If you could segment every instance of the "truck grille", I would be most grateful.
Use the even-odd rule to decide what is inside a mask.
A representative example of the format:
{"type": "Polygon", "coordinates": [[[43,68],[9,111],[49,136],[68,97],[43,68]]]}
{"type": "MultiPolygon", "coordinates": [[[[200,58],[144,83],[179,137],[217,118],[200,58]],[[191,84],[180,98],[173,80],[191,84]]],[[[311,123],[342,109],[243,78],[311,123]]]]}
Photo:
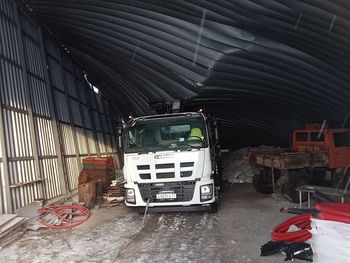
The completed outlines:
{"type": "Polygon", "coordinates": [[[173,168],[175,167],[174,163],[168,163],[164,164],[156,164],[155,167],[157,169],[162,169],[173,168]]]}
{"type": "Polygon", "coordinates": [[[159,179],[175,178],[175,173],[173,172],[169,172],[167,173],[156,173],[156,178],[159,179]]]}
{"type": "Polygon", "coordinates": [[[150,165],[137,165],[137,169],[140,170],[149,170],[150,169],[150,165]]]}
{"type": "Polygon", "coordinates": [[[151,174],[149,173],[142,173],[144,174],[140,174],[140,178],[143,179],[151,179],[151,174]]]}
{"type": "Polygon", "coordinates": [[[184,163],[180,163],[180,164],[181,169],[183,167],[193,167],[194,166],[194,162],[182,162],[184,163]]]}
{"type": "Polygon", "coordinates": [[[176,175],[175,166],[177,165],[174,163],[164,163],[156,164],[152,165],[152,168],[156,168],[151,170],[151,165],[137,165],[137,170],[139,177],[142,180],[159,179],[174,179],[177,177],[181,178],[190,177],[192,176],[194,167],[194,162],[181,162],[180,164],[179,162],[180,170],[179,175],[176,175]]]}
{"type": "Polygon", "coordinates": [[[181,182],[175,182],[159,183],[139,184],[139,188],[143,201],[146,202],[149,198],[151,202],[175,202],[188,201],[192,200],[194,192],[196,181],[185,181],[181,182]],[[176,199],[166,200],[157,200],[156,195],[163,191],[167,191],[176,193],[176,199]]]}

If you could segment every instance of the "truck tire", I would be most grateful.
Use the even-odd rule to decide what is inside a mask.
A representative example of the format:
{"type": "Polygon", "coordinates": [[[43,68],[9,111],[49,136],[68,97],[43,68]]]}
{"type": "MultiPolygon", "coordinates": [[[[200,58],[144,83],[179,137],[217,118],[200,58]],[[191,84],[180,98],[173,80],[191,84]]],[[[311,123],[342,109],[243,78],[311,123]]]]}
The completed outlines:
{"type": "Polygon", "coordinates": [[[261,172],[260,174],[254,174],[253,179],[253,185],[256,191],[265,194],[272,194],[273,192],[272,176],[271,173],[270,169],[266,168],[264,168],[261,172]]]}
{"type": "MultiPolygon", "coordinates": [[[[307,185],[308,183],[307,179],[299,175],[294,172],[290,172],[288,182],[283,185],[282,189],[282,193],[286,198],[287,200],[292,202],[295,203],[299,203],[299,192],[295,189],[303,185],[307,185]]],[[[307,193],[302,193],[302,202],[305,202],[307,199],[307,193]]]]}

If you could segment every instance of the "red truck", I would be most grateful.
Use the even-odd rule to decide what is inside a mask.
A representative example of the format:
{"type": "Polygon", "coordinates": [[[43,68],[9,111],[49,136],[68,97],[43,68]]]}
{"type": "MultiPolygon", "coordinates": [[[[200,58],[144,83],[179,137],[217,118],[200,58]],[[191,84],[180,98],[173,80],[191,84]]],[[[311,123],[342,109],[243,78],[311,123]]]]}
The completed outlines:
{"type": "Polygon", "coordinates": [[[319,124],[306,124],[305,129],[293,131],[292,144],[292,149],[277,149],[259,150],[251,152],[250,157],[251,164],[256,167],[253,179],[253,185],[258,192],[269,194],[275,191],[279,191],[292,202],[299,202],[299,197],[295,188],[306,184],[323,185],[344,188],[350,173],[349,164],[350,166],[350,129],[330,129],[328,126],[319,124]]]}

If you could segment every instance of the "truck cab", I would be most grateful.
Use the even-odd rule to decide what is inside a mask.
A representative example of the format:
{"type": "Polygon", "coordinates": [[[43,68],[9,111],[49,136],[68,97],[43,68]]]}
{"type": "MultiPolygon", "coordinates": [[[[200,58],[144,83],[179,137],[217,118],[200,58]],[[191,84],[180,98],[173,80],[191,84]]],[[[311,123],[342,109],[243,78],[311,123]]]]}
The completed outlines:
{"type": "Polygon", "coordinates": [[[123,134],[124,165],[123,170],[126,182],[125,187],[126,195],[125,200],[126,206],[144,209],[147,206],[159,211],[198,210],[210,210],[217,202],[216,188],[214,183],[215,169],[212,147],[213,141],[206,117],[201,113],[187,113],[165,114],[141,117],[131,120],[123,134]]]}
{"type": "Polygon", "coordinates": [[[332,169],[340,168],[344,168],[350,165],[350,129],[329,129],[327,126],[322,129],[320,124],[308,124],[304,130],[297,130],[293,132],[293,151],[298,152],[316,152],[323,151],[327,152],[328,158],[328,167],[332,169]]]}

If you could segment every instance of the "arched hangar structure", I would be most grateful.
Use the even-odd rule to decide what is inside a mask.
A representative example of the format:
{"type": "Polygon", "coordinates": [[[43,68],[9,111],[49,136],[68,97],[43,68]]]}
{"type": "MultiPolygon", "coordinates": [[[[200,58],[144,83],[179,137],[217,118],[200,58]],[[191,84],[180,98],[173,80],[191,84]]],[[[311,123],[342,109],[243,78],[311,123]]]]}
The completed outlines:
{"type": "Polygon", "coordinates": [[[350,2],[345,0],[315,0],[311,1],[289,0],[220,0],[210,1],[198,0],[188,1],[180,0],[172,1],[154,0],[132,1],[110,0],[23,0],[37,16],[69,49],[82,63],[96,85],[110,94],[124,116],[145,114],[149,112],[148,100],[157,98],[176,99],[186,99],[189,104],[204,108],[221,119],[224,142],[229,146],[236,143],[247,145],[263,143],[274,144],[288,144],[291,129],[303,127],[304,123],[326,121],[335,126],[346,125],[349,108],[350,90],[349,86],[350,42],[350,2]],[[235,134],[233,139],[224,134],[235,134]]]}
{"type": "Polygon", "coordinates": [[[116,125],[124,118],[152,113],[148,102],[163,99],[170,101],[181,99],[189,110],[203,109],[220,120],[223,146],[232,148],[250,145],[288,145],[291,130],[302,127],[309,122],[325,122],[334,126],[349,126],[350,73],[350,2],[346,0],[206,0],[129,0],[0,0],[0,214],[9,213],[36,200],[46,200],[70,192],[77,187],[78,174],[82,166],[82,158],[89,156],[103,156],[116,154],[116,125]],[[101,91],[97,95],[91,83],[101,91]]]}

